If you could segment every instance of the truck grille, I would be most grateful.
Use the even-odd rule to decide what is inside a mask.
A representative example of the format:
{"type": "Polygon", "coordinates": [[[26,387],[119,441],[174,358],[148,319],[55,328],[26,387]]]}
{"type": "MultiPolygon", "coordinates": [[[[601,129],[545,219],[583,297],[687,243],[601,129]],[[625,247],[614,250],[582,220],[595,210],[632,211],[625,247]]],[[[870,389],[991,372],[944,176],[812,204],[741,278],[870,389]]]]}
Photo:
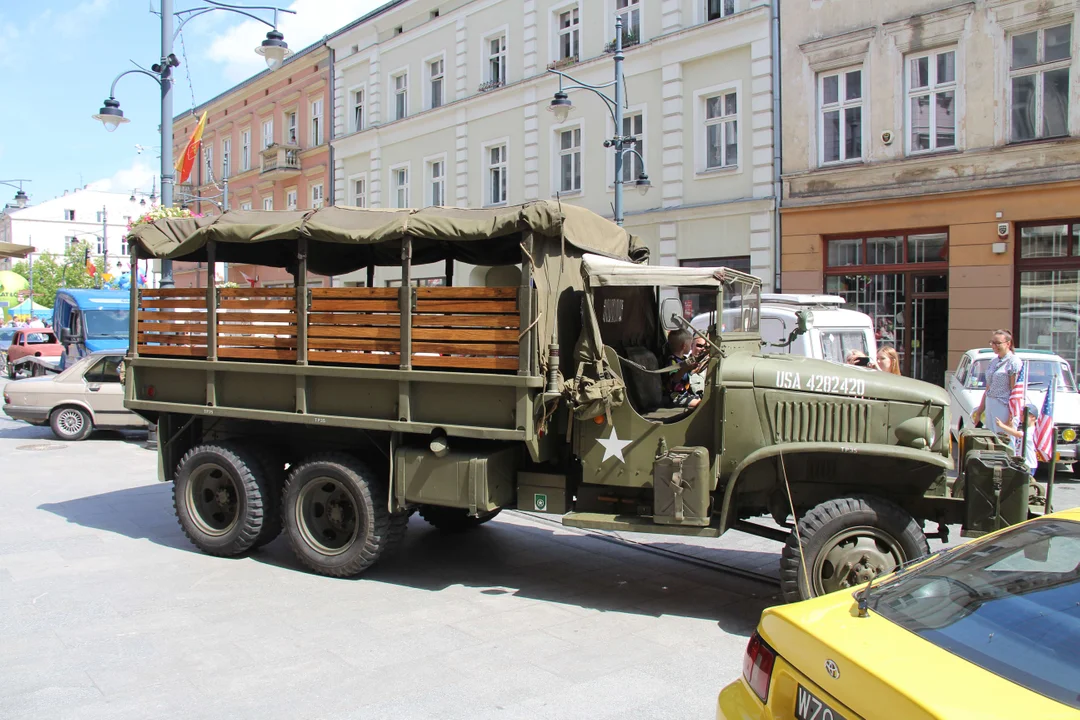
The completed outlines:
{"type": "Polygon", "coordinates": [[[868,442],[870,413],[870,404],[846,402],[825,402],[779,401],[774,406],[771,418],[774,442],[839,442],[862,443],[868,442]]]}

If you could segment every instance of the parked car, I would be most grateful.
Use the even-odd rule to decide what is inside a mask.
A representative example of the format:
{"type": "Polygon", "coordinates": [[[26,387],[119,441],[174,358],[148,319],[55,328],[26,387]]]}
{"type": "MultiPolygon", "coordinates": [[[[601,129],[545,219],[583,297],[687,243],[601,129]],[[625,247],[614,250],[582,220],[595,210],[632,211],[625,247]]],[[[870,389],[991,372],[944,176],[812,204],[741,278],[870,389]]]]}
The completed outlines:
{"type": "Polygon", "coordinates": [[[718,696],[717,718],[795,718],[799,720],[855,720],[859,718],[1037,718],[1047,720],[1080,717],[1080,628],[1076,610],[1080,603],[1080,509],[1035,518],[950,549],[852,592],[850,588],[799,603],[766,608],[749,642],[740,679],[724,688],[718,696]]]}
{"type": "MultiPolygon", "coordinates": [[[[760,317],[760,330],[763,344],[762,352],[766,354],[789,354],[843,363],[848,351],[859,350],[871,358],[876,357],[877,347],[872,319],[867,314],[842,307],[846,303],[842,296],[814,294],[766,294],[761,294],[760,317]],[[798,325],[799,312],[806,314],[810,320],[808,331],[788,343],[789,336],[798,325]]],[[[715,322],[715,312],[697,314],[691,321],[691,325],[702,332],[707,332],[710,325],[715,322]]]]}
{"type": "Polygon", "coordinates": [[[28,378],[8,383],[3,389],[4,411],[9,417],[38,425],[50,424],[57,437],[63,440],[83,440],[95,429],[146,428],[147,424],[145,420],[124,407],[124,388],[119,371],[124,355],[113,351],[101,351],[84,357],[56,376],[28,378]]]}
{"type": "Polygon", "coordinates": [[[8,345],[4,350],[4,367],[8,378],[15,379],[17,375],[17,369],[14,364],[25,357],[32,356],[51,358],[59,358],[63,352],[63,347],[58,340],[56,335],[51,329],[23,327],[25,328],[16,328],[8,345]]]}
{"type": "MultiPolygon", "coordinates": [[[[1060,463],[1075,463],[1078,458],[1078,438],[1080,434],[1080,398],[1073,373],[1067,361],[1052,352],[1038,350],[1016,349],[1016,355],[1028,364],[1028,400],[1041,408],[1048,385],[1052,378],[1058,383],[1053,414],[1056,428],[1058,457],[1060,463]]],[[[979,348],[967,351],[962,357],[956,371],[947,376],[946,385],[950,398],[953,437],[958,439],[961,428],[973,426],[970,416],[981,400],[986,387],[986,369],[994,354],[992,350],[979,348]]]]}

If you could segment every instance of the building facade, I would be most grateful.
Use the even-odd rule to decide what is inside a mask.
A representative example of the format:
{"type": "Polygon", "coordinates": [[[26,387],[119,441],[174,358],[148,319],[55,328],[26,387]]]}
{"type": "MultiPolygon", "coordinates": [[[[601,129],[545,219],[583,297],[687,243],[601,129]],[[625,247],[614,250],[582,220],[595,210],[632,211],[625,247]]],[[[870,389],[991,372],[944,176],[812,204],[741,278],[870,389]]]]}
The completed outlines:
{"type": "MultiPolygon", "coordinates": [[[[10,208],[0,214],[0,241],[33,246],[35,251],[30,258],[35,259],[46,253],[62,258],[69,246],[85,241],[89,244],[93,262],[115,276],[130,271],[130,258],[126,241],[127,224],[151,206],[144,194],[106,192],[83,188],[66,193],[59,197],[20,209],[10,208]]],[[[0,259],[0,269],[9,269],[15,261],[8,259],[0,259]]]]}
{"type": "MultiPolygon", "coordinates": [[[[613,79],[612,51],[616,16],[623,18],[627,98],[623,134],[635,136],[643,160],[629,156],[624,170],[626,227],[650,244],[654,264],[724,264],[757,274],[771,287],[774,275],[773,66],[769,3],[761,0],[408,0],[384,7],[327,39],[333,55],[335,204],[378,208],[442,206],[489,207],[554,197],[612,217],[615,158],[603,141],[615,134],[614,121],[601,100],[587,91],[570,91],[574,109],[562,124],[547,110],[560,82],[547,68],[558,68],[585,83],[600,85],[613,79]],[[651,178],[651,192],[640,197],[631,184],[643,170],[651,178]]],[[[493,281],[489,268],[456,267],[454,283],[478,285],[493,281]]],[[[443,283],[442,266],[414,270],[418,283],[443,283]]],[[[399,275],[393,267],[378,270],[377,285],[394,284],[399,275]]],[[[347,284],[365,284],[366,272],[342,277],[347,284]]]]}
{"type": "Polygon", "coordinates": [[[912,0],[894,4],[836,0],[785,5],[781,32],[783,113],[782,284],[784,291],[837,293],[874,318],[880,343],[896,344],[906,374],[940,384],[965,350],[986,345],[994,328],[1011,328],[1019,346],[1057,351],[1075,366],[1080,358],[1080,91],[1080,46],[1076,38],[1077,4],[1069,0],[1034,3],[1017,0],[912,0]]]}
{"type": "MultiPolygon", "coordinates": [[[[289,58],[278,70],[263,72],[174,119],[174,154],[181,156],[203,111],[208,114],[199,159],[186,183],[176,187],[174,205],[187,205],[195,214],[218,214],[225,203],[227,178],[227,208],[234,210],[303,210],[321,207],[329,201],[331,174],[328,124],[332,118],[329,88],[329,52],[321,40],[289,58]]],[[[245,286],[273,287],[290,285],[293,277],[282,268],[233,264],[226,266],[218,265],[219,278],[245,286]]],[[[204,287],[207,281],[205,264],[174,264],[174,281],[177,287],[204,287]]],[[[315,286],[330,282],[328,278],[312,275],[309,283],[315,286]]]]}

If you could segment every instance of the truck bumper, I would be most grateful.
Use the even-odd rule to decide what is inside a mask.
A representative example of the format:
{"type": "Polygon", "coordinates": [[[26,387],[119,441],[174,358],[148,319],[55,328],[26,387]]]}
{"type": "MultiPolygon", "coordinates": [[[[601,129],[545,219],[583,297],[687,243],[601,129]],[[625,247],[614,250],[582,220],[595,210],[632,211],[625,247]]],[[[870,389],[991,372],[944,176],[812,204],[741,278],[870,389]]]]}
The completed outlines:
{"type": "Polygon", "coordinates": [[[1078,454],[1077,445],[1064,445],[1057,448],[1058,461],[1064,463],[1072,463],[1077,461],[1078,454]]]}
{"type": "Polygon", "coordinates": [[[34,424],[43,424],[49,420],[49,410],[43,408],[5,404],[3,407],[5,413],[14,420],[22,420],[34,424]]]}

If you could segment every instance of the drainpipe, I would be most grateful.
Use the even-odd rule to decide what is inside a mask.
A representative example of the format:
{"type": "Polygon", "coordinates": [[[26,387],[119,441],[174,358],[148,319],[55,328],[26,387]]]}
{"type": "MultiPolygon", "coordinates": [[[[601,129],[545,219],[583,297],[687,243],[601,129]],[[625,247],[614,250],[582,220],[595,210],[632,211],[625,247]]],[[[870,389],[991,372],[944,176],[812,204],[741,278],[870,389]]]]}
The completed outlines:
{"type": "Polygon", "coordinates": [[[781,219],[780,210],[782,195],[781,165],[782,145],[781,122],[781,82],[780,29],[780,0],[771,0],[771,23],[770,34],[771,38],[773,142],[773,163],[774,221],[774,273],[773,292],[781,292],[781,219]]]}
{"type": "MultiPolygon", "coordinates": [[[[328,88],[330,116],[330,120],[327,124],[327,131],[326,136],[329,149],[328,159],[329,177],[328,205],[334,205],[336,201],[336,178],[335,155],[334,147],[332,143],[335,136],[336,117],[335,104],[335,52],[333,47],[328,46],[327,41],[329,36],[324,36],[323,41],[328,47],[328,88]]],[[[333,275],[327,275],[328,287],[333,287],[333,275]]]]}

